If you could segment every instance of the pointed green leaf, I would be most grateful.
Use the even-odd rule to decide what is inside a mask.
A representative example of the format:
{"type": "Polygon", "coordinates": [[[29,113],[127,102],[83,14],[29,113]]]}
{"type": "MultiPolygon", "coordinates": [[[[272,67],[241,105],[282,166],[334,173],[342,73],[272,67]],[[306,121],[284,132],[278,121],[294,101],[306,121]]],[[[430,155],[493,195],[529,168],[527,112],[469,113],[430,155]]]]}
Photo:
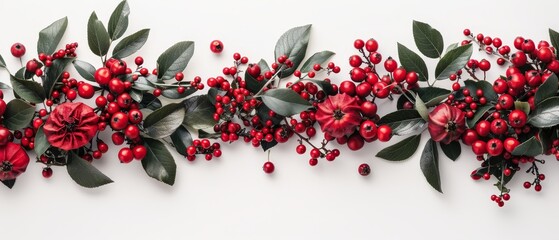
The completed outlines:
{"type": "Polygon", "coordinates": [[[8,103],[5,111],[3,117],[3,123],[8,129],[13,130],[20,130],[28,126],[34,116],[35,112],[35,107],[19,99],[13,99],[8,103]]]}
{"type": "Polygon", "coordinates": [[[96,81],[94,77],[95,72],[96,70],[94,66],[89,63],[82,61],[78,60],[74,60],[72,63],[78,73],[85,79],[89,81],[95,82],[96,81]]]}
{"type": "Polygon", "coordinates": [[[293,28],[284,33],[278,40],[275,47],[275,59],[277,59],[283,55],[287,56],[293,63],[293,67],[283,70],[277,75],[281,78],[289,77],[298,67],[304,58],[306,53],[307,48],[310,36],[311,24],[303,26],[293,28]]]}
{"type": "Polygon", "coordinates": [[[186,149],[187,147],[192,145],[193,140],[191,135],[189,131],[183,126],[181,125],[176,129],[174,133],[170,136],[172,141],[175,148],[178,153],[184,156],[187,156],[186,149]]]}
{"type": "Polygon", "coordinates": [[[166,147],[160,140],[149,138],[144,138],[144,145],[147,149],[147,154],[141,162],[144,169],[149,176],[157,180],[165,183],[172,186],[175,182],[176,170],[176,165],[172,155],[166,147]]]}
{"type": "Polygon", "coordinates": [[[445,143],[440,142],[440,146],[443,151],[444,154],[450,159],[454,161],[460,156],[461,152],[461,147],[459,142],[458,141],[454,141],[447,144],[443,144],[445,143]]]}
{"type": "Polygon", "coordinates": [[[187,41],[183,41],[175,44],[161,54],[157,60],[158,78],[159,79],[165,80],[174,78],[176,73],[181,72],[185,69],[188,63],[193,55],[194,51],[194,42],[187,41]]]}
{"type": "Polygon", "coordinates": [[[431,139],[430,138],[426,144],[420,159],[420,166],[423,173],[427,181],[433,188],[442,193],[438,159],[438,151],[436,146],[436,142],[431,139]]]}
{"type": "Polygon", "coordinates": [[[113,50],[113,58],[121,59],[129,56],[138,51],[144,45],[148,38],[150,30],[148,29],[143,29],[131,35],[124,38],[117,44],[113,50]]]}
{"type": "Polygon", "coordinates": [[[417,135],[411,136],[401,141],[382,150],[376,154],[376,156],[390,161],[398,161],[405,160],[409,158],[414,154],[418,147],[421,138],[421,134],[417,135]]]}
{"type": "Polygon", "coordinates": [[[13,179],[9,180],[0,180],[0,182],[1,182],[7,187],[10,189],[12,189],[15,184],[16,180],[17,179],[13,179]]]}
{"type": "Polygon", "coordinates": [[[539,104],[546,99],[547,99],[556,95],[559,87],[559,80],[556,74],[552,73],[552,75],[547,78],[537,89],[536,94],[535,92],[534,104],[538,105],[539,104]]]}
{"type": "Polygon", "coordinates": [[[49,55],[53,54],[56,50],[64,34],[68,24],[68,20],[66,16],[54,22],[39,32],[39,36],[38,40],[37,47],[38,54],[43,53],[49,55]]]}
{"type": "Polygon", "coordinates": [[[461,46],[451,50],[443,56],[441,60],[438,63],[435,69],[435,76],[437,80],[442,80],[447,79],[450,75],[455,73],[464,67],[472,55],[473,49],[471,44],[461,46]]]}
{"type": "Polygon", "coordinates": [[[210,101],[208,95],[199,95],[197,96],[186,99],[183,103],[186,109],[186,114],[183,122],[185,125],[195,129],[203,129],[213,127],[217,122],[213,119],[213,115],[215,112],[215,107],[210,101]]]}
{"type": "Polygon", "coordinates": [[[416,94],[415,102],[414,106],[417,111],[422,118],[426,121],[428,121],[429,117],[429,112],[426,105],[425,104],[421,98],[417,95],[416,94]]]}
{"type": "Polygon", "coordinates": [[[494,107],[492,104],[486,104],[488,105],[480,106],[476,109],[478,110],[475,110],[474,116],[470,119],[467,118],[466,121],[468,127],[470,128],[474,128],[476,123],[485,115],[485,113],[494,107]]]}
{"type": "Polygon", "coordinates": [[[128,4],[126,0],[124,0],[117,6],[111,15],[110,19],[108,23],[108,33],[111,39],[115,40],[121,37],[125,32],[128,26],[128,18],[130,11],[128,4]]]}
{"type": "Polygon", "coordinates": [[[552,97],[542,101],[541,103],[536,106],[535,110],[531,113],[529,118],[528,123],[536,127],[541,128],[551,127],[559,125],[559,97],[552,97]]]}
{"type": "Polygon", "coordinates": [[[5,61],[1,55],[0,56],[0,68],[6,68],[7,67],[5,61]]]}
{"type": "Polygon", "coordinates": [[[429,77],[428,72],[427,66],[423,60],[419,55],[412,51],[402,44],[398,43],[398,54],[400,61],[402,65],[408,72],[413,71],[417,73],[419,81],[427,81],[429,77]]]}
{"type": "Polygon", "coordinates": [[[556,49],[559,49],[559,33],[555,31],[550,28],[549,31],[550,38],[552,46],[556,49]]]}
{"type": "Polygon", "coordinates": [[[40,103],[44,101],[45,97],[45,93],[42,86],[38,83],[34,81],[30,80],[24,80],[18,79],[13,76],[10,76],[10,79],[14,92],[19,96],[25,100],[32,103],[40,103]]]}
{"type": "Polygon", "coordinates": [[[103,24],[97,17],[96,13],[92,12],[88,22],[87,30],[88,44],[92,52],[98,56],[102,56],[106,55],[109,49],[110,45],[110,38],[108,33],[103,24]]]}
{"type": "Polygon", "coordinates": [[[471,93],[474,93],[479,89],[483,90],[484,96],[487,100],[489,102],[496,101],[498,100],[498,96],[493,89],[493,85],[487,81],[483,81],[465,80],[464,83],[466,88],[470,90],[471,93]]]}
{"type": "Polygon", "coordinates": [[[417,21],[413,21],[413,34],[416,45],[420,52],[426,56],[432,58],[437,58],[441,56],[443,51],[444,45],[442,36],[439,31],[433,28],[428,24],[421,22],[417,21]]]}
{"type": "Polygon", "coordinates": [[[75,153],[71,151],[68,155],[67,171],[71,178],[78,184],[83,187],[90,188],[94,188],[102,186],[113,182],[110,178],[105,175],[90,163],[79,156],[75,153]]]}
{"type": "Polygon", "coordinates": [[[73,61],[73,58],[60,58],[62,59],[57,59],[53,61],[52,66],[46,69],[43,79],[43,86],[46,97],[49,98],[54,88],[56,82],[62,79],[60,79],[60,78],[68,64],[73,61]]]}
{"type": "Polygon", "coordinates": [[[160,108],[156,110],[145,118],[143,125],[146,133],[150,136],[157,139],[169,136],[182,124],[185,114],[185,109],[183,105],[179,103],[171,103],[160,108]]]}
{"type": "Polygon", "coordinates": [[[303,74],[307,72],[312,71],[315,64],[319,64],[321,65],[327,62],[335,53],[330,51],[322,51],[314,54],[309,58],[305,61],[300,70],[303,74]]]}
{"type": "Polygon", "coordinates": [[[34,145],[34,150],[37,156],[40,156],[47,151],[50,146],[50,144],[47,139],[45,134],[44,133],[42,125],[37,131],[35,136],[34,145]]]}
{"type": "Polygon", "coordinates": [[[426,121],[420,115],[417,110],[413,109],[403,109],[388,114],[384,116],[378,121],[378,125],[387,125],[391,127],[393,134],[402,136],[403,135],[408,135],[413,133],[419,130],[425,125],[426,121]]]}
{"type": "Polygon", "coordinates": [[[541,142],[537,139],[536,140],[536,135],[521,143],[510,153],[516,156],[535,156],[539,155],[543,153],[543,147],[541,142]]]}
{"type": "Polygon", "coordinates": [[[269,108],[278,114],[288,117],[299,113],[306,110],[313,105],[307,101],[294,91],[290,89],[273,89],[265,92],[261,97],[264,104],[269,108]]]}

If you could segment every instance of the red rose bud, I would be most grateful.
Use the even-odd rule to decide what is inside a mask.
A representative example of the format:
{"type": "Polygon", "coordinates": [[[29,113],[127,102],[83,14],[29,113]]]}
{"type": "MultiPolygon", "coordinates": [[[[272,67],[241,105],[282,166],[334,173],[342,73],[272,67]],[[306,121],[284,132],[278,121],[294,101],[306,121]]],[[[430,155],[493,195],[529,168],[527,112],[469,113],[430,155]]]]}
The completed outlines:
{"type": "Polygon", "coordinates": [[[49,143],[53,146],[67,151],[85,146],[95,135],[98,129],[98,124],[99,117],[94,112],[92,108],[82,103],[65,103],[58,106],[52,111],[43,128],[45,134],[49,143]]]}
{"type": "Polygon", "coordinates": [[[458,108],[451,106],[447,104],[441,104],[434,109],[429,115],[428,129],[431,136],[434,141],[441,142],[448,144],[453,141],[459,139],[461,135],[465,130],[465,114],[458,108]]]}

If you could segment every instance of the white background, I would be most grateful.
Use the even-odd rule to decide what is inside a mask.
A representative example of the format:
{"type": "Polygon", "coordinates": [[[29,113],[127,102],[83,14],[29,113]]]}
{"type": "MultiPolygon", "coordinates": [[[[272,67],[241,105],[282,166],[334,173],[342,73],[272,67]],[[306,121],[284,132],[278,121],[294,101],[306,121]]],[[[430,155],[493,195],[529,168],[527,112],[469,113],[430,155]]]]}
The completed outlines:
{"type": "MultiPolygon", "coordinates": [[[[426,182],[419,168],[419,152],[410,160],[399,163],[389,162],[373,157],[379,150],[388,145],[376,142],[357,152],[342,151],[342,156],[334,162],[321,161],[317,167],[309,167],[306,156],[296,155],[294,141],[272,150],[272,160],[277,167],[273,175],[265,175],[261,168],[266,159],[265,153],[240,142],[223,148],[224,156],[217,160],[188,162],[178,154],[174,154],[178,167],[175,187],[169,187],[146,176],[139,162],[119,164],[115,148],[94,164],[116,182],[98,189],[84,189],[73,183],[64,169],[56,168],[52,179],[42,179],[40,164],[31,164],[12,190],[0,186],[0,226],[3,239],[269,239],[490,239],[552,238],[559,197],[559,174],[554,174],[558,166],[554,159],[541,169],[547,176],[541,193],[524,190],[520,184],[532,177],[527,174],[518,174],[510,184],[512,199],[502,209],[489,200],[490,195],[498,192],[491,182],[473,182],[468,175],[479,164],[468,150],[455,163],[441,155],[440,166],[444,195],[434,191],[426,182]],[[357,166],[365,162],[372,166],[372,174],[366,178],[357,175],[357,166]]],[[[423,21],[442,31],[446,45],[463,40],[462,30],[467,27],[473,31],[501,37],[505,43],[511,44],[515,36],[522,35],[536,40],[547,39],[547,27],[559,29],[556,12],[559,4],[553,1],[513,1],[494,3],[490,1],[460,1],[455,3],[436,1],[292,1],[132,1],[128,34],[143,28],[151,28],[149,40],[140,53],[150,68],[155,67],[155,61],[160,53],[177,41],[191,40],[196,42],[196,51],[186,71],[187,79],[199,75],[205,79],[220,74],[221,68],[231,64],[233,52],[239,51],[254,61],[264,58],[271,63],[276,40],[286,29],[309,23],[313,24],[308,54],[325,49],[338,53],[333,60],[342,67],[343,74],[350,70],[346,60],[354,52],[353,39],[375,37],[379,42],[382,55],[397,57],[396,41],[416,50],[412,35],[412,19],[423,21]],[[209,44],[212,39],[221,39],[226,47],[221,55],[211,54],[209,44]]],[[[69,25],[63,42],[79,41],[78,58],[100,65],[98,59],[88,49],[86,37],[86,22],[92,10],[106,23],[117,1],[0,1],[0,52],[14,71],[19,63],[9,55],[9,48],[13,42],[23,42],[28,48],[28,53],[34,53],[39,30],[61,17],[68,15],[69,25]]],[[[434,61],[428,60],[430,74],[434,72],[434,61]]],[[[341,74],[333,79],[340,81],[349,76],[341,74]]],[[[494,67],[493,73],[498,74],[505,70],[494,67]]],[[[2,71],[0,80],[8,81],[6,74],[2,71]]],[[[391,112],[390,103],[380,107],[391,112]]]]}

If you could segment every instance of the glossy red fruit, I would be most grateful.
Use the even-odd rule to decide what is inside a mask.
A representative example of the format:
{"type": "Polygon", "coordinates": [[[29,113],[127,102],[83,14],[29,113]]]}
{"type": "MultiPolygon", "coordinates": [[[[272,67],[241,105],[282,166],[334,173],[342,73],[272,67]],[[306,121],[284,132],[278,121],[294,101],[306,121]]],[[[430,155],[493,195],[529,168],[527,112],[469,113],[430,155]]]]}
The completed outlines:
{"type": "Polygon", "coordinates": [[[359,134],[355,133],[348,138],[347,144],[349,149],[355,151],[359,150],[360,149],[364,146],[364,140],[359,134]]]}
{"type": "Polygon", "coordinates": [[[83,98],[85,99],[89,99],[93,97],[95,92],[93,86],[88,83],[83,83],[78,86],[78,95],[83,98]]]}
{"type": "Polygon", "coordinates": [[[3,99],[0,99],[0,116],[2,116],[5,112],[7,105],[3,99]]]}
{"type": "Polygon", "coordinates": [[[131,162],[134,158],[133,152],[130,148],[126,147],[125,147],[119,150],[118,157],[121,163],[127,163],[131,162]]]}
{"type": "Polygon", "coordinates": [[[386,70],[386,71],[391,72],[395,71],[398,65],[398,64],[395,60],[390,57],[384,62],[384,66],[386,70]]]}
{"type": "Polygon", "coordinates": [[[356,67],[350,71],[350,76],[353,81],[357,82],[361,82],[366,79],[366,74],[364,70],[362,68],[356,67]]]}
{"type": "Polygon", "coordinates": [[[511,95],[507,94],[503,94],[498,98],[498,102],[500,106],[504,109],[512,109],[514,106],[514,99],[511,95]]]}
{"type": "Polygon", "coordinates": [[[553,61],[553,54],[552,50],[548,47],[542,47],[537,50],[537,58],[541,61],[545,63],[551,62],[552,59],[553,61]]]}
{"type": "Polygon", "coordinates": [[[133,109],[128,112],[128,118],[131,124],[136,124],[140,123],[143,119],[143,113],[138,109],[133,109]]]}
{"type": "Polygon", "coordinates": [[[214,53],[221,53],[223,51],[224,47],[223,43],[219,40],[213,40],[210,44],[210,50],[214,53]]]}
{"type": "Polygon", "coordinates": [[[362,63],[363,62],[361,57],[357,55],[352,55],[351,57],[350,55],[349,62],[350,66],[355,67],[360,67],[362,63]]]}
{"type": "Polygon", "coordinates": [[[94,75],[94,77],[97,83],[101,85],[108,85],[112,78],[112,75],[109,68],[104,67],[102,68],[97,69],[94,75]]]}
{"type": "Polygon", "coordinates": [[[274,172],[275,168],[274,164],[273,163],[268,161],[269,162],[266,162],[263,166],[263,171],[268,174],[270,174],[274,172]]]}
{"type": "Polygon", "coordinates": [[[516,138],[508,137],[510,138],[506,138],[503,142],[504,148],[507,152],[511,153],[520,143],[516,138]]]}
{"type": "Polygon", "coordinates": [[[383,99],[388,97],[390,93],[390,88],[388,88],[387,84],[383,82],[377,82],[377,83],[373,85],[372,92],[376,97],[383,99]]]}
{"type": "Polygon", "coordinates": [[[140,136],[140,131],[138,127],[135,125],[128,125],[125,129],[124,131],[125,135],[128,139],[135,139],[140,136]]]}
{"type": "Polygon", "coordinates": [[[356,95],[362,98],[365,98],[371,94],[372,86],[367,82],[363,82],[358,85],[357,84],[356,91],[356,95]]]}
{"type": "Polygon", "coordinates": [[[432,139],[435,141],[440,142],[447,144],[460,138],[461,134],[465,131],[465,115],[463,111],[458,108],[451,106],[447,104],[441,104],[434,109],[429,115],[428,129],[432,139]]]}
{"type": "Polygon", "coordinates": [[[516,73],[514,74],[513,74],[507,78],[508,84],[511,88],[518,89],[523,89],[526,83],[526,80],[524,74],[520,73],[516,73]]]}
{"type": "Polygon", "coordinates": [[[491,123],[491,131],[493,134],[500,135],[504,134],[507,132],[508,128],[506,121],[502,119],[494,119],[491,123]]]}
{"type": "Polygon", "coordinates": [[[377,128],[377,136],[378,140],[382,142],[386,142],[390,140],[392,136],[392,129],[387,125],[382,125],[377,128]]]}
{"type": "Polygon", "coordinates": [[[114,78],[110,80],[109,84],[109,88],[111,92],[117,95],[118,95],[124,92],[125,90],[125,86],[122,80],[121,80],[117,78],[114,78]]]}
{"type": "Polygon", "coordinates": [[[362,122],[359,128],[359,134],[365,139],[371,139],[375,137],[376,137],[377,132],[377,128],[375,123],[374,122],[370,120],[367,120],[362,122]]]}
{"type": "Polygon", "coordinates": [[[53,175],[53,171],[52,168],[48,167],[44,168],[43,168],[42,172],[42,176],[45,178],[49,178],[53,175]]]}
{"type": "Polygon", "coordinates": [[[478,140],[478,135],[476,131],[472,129],[467,129],[462,135],[462,139],[463,143],[469,146],[473,144],[474,142],[478,140]]]}
{"type": "Polygon", "coordinates": [[[123,133],[120,132],[116,132],[112,134],[111,137],[112,140],[115,145],[120,145],[124,143],[125,137],[123,133]]]}
{"type": "Polygon", "coordinates": [[[261,69],[259,65],[257,64],[249,64],[248,68],[246,70],[249,75],[255,78],[257,78],[261,73],[261,69]]]}
{"type": "Polygon", "coordinates": [[[472,151],[477,155],[482,155],[486,153],[487,153],[487,144],[486,142],[481,140],[477,140],[471,145],[472,147],[472,151]]]}
{"type": "Polygon", "coordinates": [[[491,131],[491,124],[489,121],[485,120],[481,120],[476,124],[475,129],[476,133],[480,136],[485,137],[489,135],[491,131]]]}
{"type": "Polygon", "coordinates": [[[14,43],[11,47],[10,52],[11,50],[11,53],[14,57],[19,58],[23,56],[26,52],[26,49],[24,45],[20,43],[14,43]]]}
{"type": "Polygon", "coordinates": [[[362,103],[360,107],[361,109],[361,113],[365,116],[371,118],[376,116],[378,108],[376,104],[370,101],[366,101],[362,103]]]}
{"type": "Polygon", "coordinates": [[[115,130],[122,130],[128,126],[128,117],[125,113],[121,112],[117,112],[111,116],[110,123],[111,127],[115,130]]]}
{"type": "Polygon", "coordinates": [[[365,163],[361,164],[360,164],[358,168],[358,173],[362,176],[367,176],[371,173],[371,169],[369,165],[365,163]]]}
{"type": "Polygon", "coordinates": [[[10,142],[10,137],[11,133],[8,129],[4,127],[0,127],[0,146],[4,146],[5,145],[9,142],[10,142]]]}
{"type": "Polygon", "coordinates": [[[126,62],[116,59],[112,61],[111,60],[111,64],[107,67],[109,67],[111,73],[116,76],[119,75],[126,74],[127,65],[126,62]]]}
{"type": "Polygon", "coordinates": [[[376,52],[378,49],[378,42],[374,39],[372,38],[368,40],[365,44],[365,49],[369,52],[376,52]]]}
{"type": "Polygon", "coordinates": [[[527,116],[525,112],[521,110],[515,109],[510,112],[508,117],[510,126],[512,127],[517,128],[524,127],[527,121],[527,116]]]}
{"type": "Polygon", "coordinates": [[[147,148],[143,145],[137,145],[132,149],[134,158],[138,160],[142,160],[147,154],[147,148]]]}
{"type": "Polygon", "coordinates": [[[486,145],[487,149],[487,153],[492,156],[500,156],[504,149],[502,141],[499,139],[497,139],[493,138],[488,141],[486,145]]]}

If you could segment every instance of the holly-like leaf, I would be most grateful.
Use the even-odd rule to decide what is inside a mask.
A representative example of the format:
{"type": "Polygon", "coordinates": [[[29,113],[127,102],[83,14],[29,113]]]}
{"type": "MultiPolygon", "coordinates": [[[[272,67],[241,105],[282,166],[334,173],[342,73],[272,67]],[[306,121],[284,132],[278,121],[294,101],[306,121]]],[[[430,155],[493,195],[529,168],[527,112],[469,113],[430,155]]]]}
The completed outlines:
{"type": "Polygon", "coordinates": [[[486,112],[487,112],[494,107],[494,106],[490,104],[486,104],[488,105],[480,106],[476,109],[474,115],[471,119],[466,118],[466,123],[469,128],[474,128],[476,123],[484,116],[486,112]]]}
{"type": "Polygon", "coordinates": [[[423,173],[427,181],[433,188],[442,193],[438,157],[438,151],[436,146],[436,142],[431,139],[430,138],[426,144],[420,159],[420,166],[423,173]]]}
{"type": "Polygon", "coordinates": [[[49,55],[53,54],[56,50],[64,34],[68,24],[68,20],[66,16],[54,22],[39,32],[39,36],[38,40],[37,47],[38,54],[43,53],[49,55]]]}
{"type": "Polygon", "coordinates": [[[117,44],[113,50],[112,55],[113,53],[113,58],[121,59],[129,56],[141,49],[147,40],[148,39],[150,30],[148,29],[143,29],[131,35],[124,38],[117,44]]]}
{"type": "Polygon", "coordinates": [[[184,41],[175,44],[161,54],[157,60],[158,78],[159,79],[165,80],[174,78],[176,73],[181,72],[185,69],[188,63],[193,55],[194,51],[194,42],[188,41],[184,41]]]}
{"type": "Polygon", "coordinates": [[[555,31],[550,28],[549,30],[550,40],[552,45],[555,49],[559,49],[559,33],[555,31]]]}
{"type": "Polygon", "coordinates": [[[7,187],[10,189],[12,189],[15,184],[16,180],[17,179],[13,179],[9,180],[0,180],[0,182],[1,182],[7,187]]]}
{"type": "Polygon", "coordinates": [[[552,73],[537,89],[536,94],[535,92],[534,104],[538,105],[539,104],[546,99],[547,99],[556,95],[559,87],[559,80],[556,74],[552,73]]]}
{"type": "Polygon", "coordinates": [[[98,18],[95,12],[92,12],[89,19],[87,29],[88,44],[92,52],[98,56],[102,56],[106,55],[109,49],[110,45],[110,38],[108,32],[103,24],[98,18]]]}
{"type": "Polygon", "coordinates": [[[217,122],[213,119],[213,115],[215,112],[215,107],[210,101],[208,95],[200,95],[186,99],[183,103],[187,109],[186,114],[183,122],[185,125],[195,129],[203,129],[213,127],[217,122]]]}
{"type": "Polygon", "coordinates": [[[171,103],[160,108],[156,110],[145,118],[143,125],[146,133],[150,136],[157,139],[169,136],[182,124],[185,114],[185,109],[183,105],[179,103],[171,103]]]}
{"type": "Polygon", "coordinates": [[[176,170],[176,165],[172,155],[163,143],[159,140],[154,139],[150,138],[144,138],[144,145],[147,149],[147,154],[141,162],[144,169],[149,176],[157,180],[165,183],[172,186],[175,182],[176,170]]]}
{"type": "Polygon", "coordinates": [[[281,79],[290,76],[298,67],[304,58],[306,53],[307,48],[310,36],[311,24],[303,26],[293,28],[284,33],[278,40],[275,47],[275,59],[277,59],[283,55],[287,56],[293,63],[293,67],[282,70],[278,75],[281,79]]]}
{"type": "Polygon", "coordinates": [[[46,97],[46,98],[50,98],[52,92],[54,88],[55,84],[60,78],[68,64],[73,61],[73,58],[60,58],[62,59],[57,59],[53,61],[52,66],[46,69],[43,80],[43,86],[46,97]]]}
{"type": "Polygon", "coordinates": [[[443,56],[441,60],[438,63],[435,69],[435,76],[437,80],[443,80],[449,78],[450,74],[455,74],[456,72],[464,67],[471,56],[473,51],[472,44],[461,46],[451,50],[443,56]]]}
{"type": "Polygon", "coordinates": [[[530,116],[528,120],[528,123],[536,127],[541,128],[545,128],[554,126],[559,125],[559,97],[552,97],[542,101],[541,103],[537,105],[535,109],[530,116]]]}
{"type": "Polygon", "coordinates": [[[130,13],[130,9],[126,0],[124,0],[117,6],[111,15],[108,24],[108,33],[111,39],[115,40],[121,37],[125,32],[128,26],[128,17],[130,13]]]}
{"type": "Polygon", "coordinates": [[[170,135],[173,144],[178,153],[184,156],[187,156],[186,149],[187,147],[192,145],[193,140],[191,135],[189,131],[183,126],[181,125],[176,129],[174,133],[170,135]]]}
{"type": "Polygon", "coordinates": [[[398,43],[398,56],[403,67],[408,71],[413,71],[417,73],[419,81],[427,81],[429,77],[428,74],[428,70],[426,65],[423,59],[417,54],[402,44],[398,43]]]}
{"type": "Polygon", "coordinates": [[[492,84],[487,81],[483,81],[465,80],[464,83],[466,88],[469,89],[471,94],[475,94],[478,89],[479,89],[483,90],[484,96],[487,100],[489,102],[498,100],[498,96],[493,89],[493,88],[492,84]]]}
{"type": "Polygon", "coordinates": [[[299,113],[308,109],[312,104],[307,101],[294,91],[290,89],[273,89],[265,92],[261,97],[264,104],[269,108],[278,114],[285,116],[291,116],[299,113]]]}
{"type": "Polygon", "coordinates": [[[3,117],[3,123],[8,129],[13,130],[20,130],[28,126],[34,116],[35,112],[35,107],[29,104],[22,100],[18,99],[13,99],[8,103],[5,111],[3,117]]]}
{"type": "Polygon", "coordinates": [[[444,154],[450,159],[454,161],[460,156],[461,152],[461,147],[459,142],[457,141],[453,141],[448,144],[443,144],[445,143],[440,142],[440,146],[443,151],[444,154]]]}
{"type": "Polygon", "coordinates": [[[376,156],[390,161],[400,161],[405,160],[411,157],[416,151],[418,147],[421,138],[421,134],[411,136],[401,141],[382,150],[376,154],[376,156]]]}
{"type": "Polygon", "coordinates": [[[38,83],[34,81],[30,80],[24,80],[18,79],[14,76],[10,76],[10,79],[14,92],[23,99],[29,102],[34,103],[40,103],[44,101],[45,97],[45,93],[42,86],[38,83]]]}
{"type": "Polygon", "coordinates": [[[40,156],[47,151],[50,146],[50,144],[47,139],[45,134],[44,133],[42,125],[37,131],[35,136],[34,145],[34,150],[37,156],[40,156]]]}
{"type": "Polygon", "coordinates": [[[90,163],[75,153],[71,151],[68,154],[67,170],[69,175],[76,183],[83,187],[90,188],[94,188],[102,186],[113,182],[112,180],[96,168],[90,163]]]}
{"type": "Polygon", "coordinates": [[[428,24],[421,22],[417,21],[413,21],[413,34],[415,43],[420,52],[426,56],[432,58],[437,58],[441,56],[443,51],[444,45],[443,38],[439,31],[433,28],[428,24]]]}
{"type": "Polygon", "coordinates": [[[72,63],[77,72],[85,79],[89,81],[95,82],[96,81],[94,77],[95,72],[96,70],[94,66],[87,62],[78,60],[74,60],[72,63]]]}
{"type": "Polygon", "coordinates": [[[314,54],[309,58],[305,61],[300,70],[303,73],[310,72],[308,71],[313,71],[313,68],[315,64],[319,64],[321,65],[327,62],[335,53],[330,51],[322,51],[314,54]]]}
{"type": "Polygon", "coordinates": [[[404,110],[399,110],[395,112],[390,113],[382,117],[378,122],[379,125],[383,125],[385,124],[391,127],[393,134],[402,136],[403,135],[408,135],[417,131],[425,125],[426,121],[420,115],[417,110],[413,109],[402,109],[404,110]]]}
{"type": "Polygon", "coordinates": [[[537,139],[535,135],[527,140],[519,144],[512,152],[513,155],[518,156],[536,156],[542,154],[543,150],[543,147],[541,142],[537,139]]]}

